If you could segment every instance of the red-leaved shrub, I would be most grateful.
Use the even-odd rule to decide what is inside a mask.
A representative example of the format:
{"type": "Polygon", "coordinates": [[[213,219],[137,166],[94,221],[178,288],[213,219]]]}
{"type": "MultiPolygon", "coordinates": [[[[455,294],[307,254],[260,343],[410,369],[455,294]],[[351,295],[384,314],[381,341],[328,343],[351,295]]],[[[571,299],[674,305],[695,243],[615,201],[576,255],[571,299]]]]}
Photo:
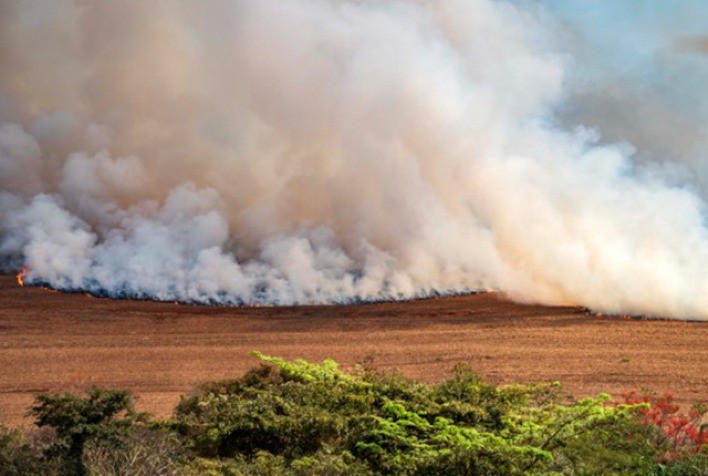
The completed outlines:
{"type": "Polygon", "coordinates": [[[695,455],[701,453],[708,454],[708,424],[701,422],[708,409],[705,404],[696,404],[687,412],[683,411],[670,393],[659,396],[642,394],[632,391],[621,394],[622,400],[615,403],[630,405],[642,405],[635,410],[640,422],[655,429],[650,434],[657,448],[665,449],[662,460],[672,460],[681,455],[695,455]]]}

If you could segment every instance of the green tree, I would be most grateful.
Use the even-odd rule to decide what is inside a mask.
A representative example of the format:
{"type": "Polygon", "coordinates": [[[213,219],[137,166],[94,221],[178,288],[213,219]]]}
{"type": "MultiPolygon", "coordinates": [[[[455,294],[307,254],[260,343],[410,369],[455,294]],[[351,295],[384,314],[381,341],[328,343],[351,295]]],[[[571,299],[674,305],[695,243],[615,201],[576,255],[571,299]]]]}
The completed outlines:
{"type": "Polygon", "coordinates": [[[131,395],[127,391],[115,390],[95,389],[85,398],[68,393],[59,395],[41,394],[36,397],[35,404],[28,413],[36,418],[35,424],[39,427],[47,426],[54,429],[60,442],[51,449],[65,458],[67,473],[82,476],[88,473],[83,461],[84,448],[87,442],[93,439],[116,439],[127,432],[138,416],[133,412],[131,395]]]}

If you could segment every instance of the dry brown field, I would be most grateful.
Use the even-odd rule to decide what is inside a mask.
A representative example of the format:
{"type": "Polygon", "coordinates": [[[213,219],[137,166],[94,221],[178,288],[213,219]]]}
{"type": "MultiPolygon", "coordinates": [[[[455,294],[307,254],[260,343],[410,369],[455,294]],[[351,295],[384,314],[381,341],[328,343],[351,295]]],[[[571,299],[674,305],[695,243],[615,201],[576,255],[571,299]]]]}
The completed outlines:
{"type": "Polygon", "coordinates": [[[1,276],[0,287],[0,423],[23,426],[32,423],[23,415],[38,392],[79,392],[99,385],[134,391],[137,409],[167,416],[181,397],[201,382],[237,377],[258,362],[248,354],[252,350],[289,359],[302,358],[317,361],[331,357],[346,367],[365,362],[381,370],[396,369],[409,377],[435,383],[445,378],[456,362],[466,363],[487,380],[497,383],[560,380],[568,391],[578,397],[605,391],[616,393],[632,389],[650,389],[657,392],[673,392],[682,403],[708,399],[708,323],[656,320],[640,320],[591,315],[581,308],[513,304],[495,292],[406,302],[338,306],[262,307],[212,307],[94,298],[81,294],[63,294],[39,288],[19,287],[13,276],[1,276]]]}

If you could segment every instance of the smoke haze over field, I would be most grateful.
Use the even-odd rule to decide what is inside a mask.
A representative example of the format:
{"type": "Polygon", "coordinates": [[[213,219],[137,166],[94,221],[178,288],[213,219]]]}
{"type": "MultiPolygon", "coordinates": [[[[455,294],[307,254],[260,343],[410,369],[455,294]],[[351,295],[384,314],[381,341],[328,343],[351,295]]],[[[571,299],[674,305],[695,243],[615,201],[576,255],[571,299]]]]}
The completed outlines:
{"type": "Polygon", "coordinates": [[[615,74],[612,65],[627,63],[600,55],[603,48],[565,13],[539,3],[474,0],[415,1],[291,0],[120,1],[21,0],[0,2],[0,257],[6,270],[28,268],[27,279],[60,288],[122,296],[207,303],[246,304],[322,303],[401,298],[495,288],[520,301],[584,305],[601,311],[708,320],[708,233],[706,213],[708,103],[691,79],[708,77],[708,56],[664,30],[656,32],[657,47],[629,70],[615,74]],[[640,74],[655,67],[660,56],[664,74],[640,74]],[[674,88],[666,87],[671,72],[682,72],[674,88]]]}

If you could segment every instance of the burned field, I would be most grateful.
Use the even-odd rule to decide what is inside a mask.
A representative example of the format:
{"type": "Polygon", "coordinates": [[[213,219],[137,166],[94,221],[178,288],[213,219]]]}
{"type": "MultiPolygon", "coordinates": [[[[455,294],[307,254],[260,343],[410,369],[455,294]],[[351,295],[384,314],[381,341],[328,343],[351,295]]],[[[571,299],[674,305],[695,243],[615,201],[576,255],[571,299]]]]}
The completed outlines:
{"type": "Polygon", "coordinates": [[[708,358],[708,325],[695,322],[627,319],[589,315],[581,308],[532,306],[512,303],[493,293],[405,302],[344,306],[252,308],[207,307],[140,301],[98,299],[79,294],[64,294],[33,287],[19,287],[13,276],[2,276],[0,283],[0,422],[15,425],[29,423],[24,414],[38,392],[82,391],[96,386],[128,389],[136,395],[138,408],[164,415],[172,410],[181,395],[192,391],[197,383],[235,377],[257,364],[247,352],[255,350],[289,359],[304,358],[315,362],[332,357],[346,367],[361,363],[383,370],[397,370],[409,377],[435,383],[444,379],[456,362],[465,362],[487,380],[498,383],[559,380],[576,397],[604,391],[619,392],[635,388],[674,393],[680,401],[689,402],[708,398],[708,374],[704,365],[708,358]]]}

